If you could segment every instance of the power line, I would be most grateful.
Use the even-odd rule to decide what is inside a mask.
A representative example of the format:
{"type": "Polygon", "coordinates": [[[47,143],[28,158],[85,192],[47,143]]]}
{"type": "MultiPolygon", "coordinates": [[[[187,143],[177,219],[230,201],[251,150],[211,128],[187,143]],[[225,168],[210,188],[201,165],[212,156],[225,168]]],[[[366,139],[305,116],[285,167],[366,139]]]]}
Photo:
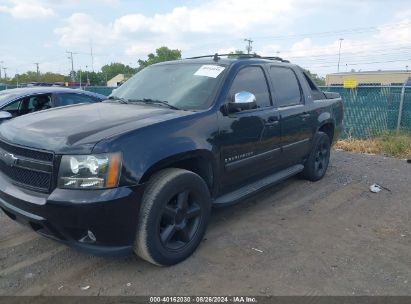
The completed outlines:
{"type": "MultiPolygon", "coordinates": [[[[381,29],[400,28],[404,27],[408,27],[411,25],[411,21],[409,22],[401,22],[391,23],[383,25],[377,25],[366,27],[361,27],[348,29],[344,29],[332,31],[316,32],[311,32],[300,34],[276,35],[254,36],[254,39],[263,40],[267,39],[280,40],[285,40],[302,37],[313,36],[324,36],[322,37],[329,36],[344,36],[342,35],[348,36],[352,34],[362,34],[371,31],[375,31],[381,29]]],[[[233,42],[238,41],[238,37],[237,39],[233,39],[225,40],[220,39],[208,42],[203,44],[199,44],[199,49],[205,46],[209,46],[217,44],[221,44],[223,42],[227,43],[228,42],[233,42]]]]}
{"type": "MultiPolygon", "coordinates": [[[[365,65],[366,65],[382,63],[386,63],[401,62],[407,62],[411,60],[411,58],[407,58],[409,59],[390,60],[386,61],[379,61],[369,62],[351,63],[347,64],[350,66],[365,65]]],[[[320,66],[316,66],[316,68],[327,67],[334,67],[337,65],[324,65],[320,66]]]]}
{"type": "Polygon", "coordinates": [[[356,34],[361,34],[366,32],[379,30],[382,29],[399,28],[411,26],[411,22],[399,22],[397,23],[393,23],[380,26],[375,26],[363,27],[347,29],[331,31],[319,32],[315,32],[299,34],[280,35],[274,36],[257,36],[253,37],[260,40],[265,39],[274,39],[279,40],[295,38],[309,36],[334,36],[345,34],[343,35],[356,34]]]}

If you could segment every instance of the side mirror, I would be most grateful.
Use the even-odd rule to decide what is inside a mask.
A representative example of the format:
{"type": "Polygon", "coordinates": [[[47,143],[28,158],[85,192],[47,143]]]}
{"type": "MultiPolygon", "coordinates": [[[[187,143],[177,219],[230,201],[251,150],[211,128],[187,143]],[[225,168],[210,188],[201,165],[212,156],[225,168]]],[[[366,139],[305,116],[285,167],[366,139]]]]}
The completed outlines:
{"type": "Polygon", "coordinates": [[[0,123],[6,120],[13,118],[12,114],[6,111],[0,111],[0,123]]]}
{"type": "Polygon", "coordinates": [[[230,113],[232,112],[236,112],[244,110],[254,109],[257,108],[256,98],[254,94],[251,93],[246,91],[242,91],[235,94],[232,102],[228,103],[228,108],[230,113]]]}

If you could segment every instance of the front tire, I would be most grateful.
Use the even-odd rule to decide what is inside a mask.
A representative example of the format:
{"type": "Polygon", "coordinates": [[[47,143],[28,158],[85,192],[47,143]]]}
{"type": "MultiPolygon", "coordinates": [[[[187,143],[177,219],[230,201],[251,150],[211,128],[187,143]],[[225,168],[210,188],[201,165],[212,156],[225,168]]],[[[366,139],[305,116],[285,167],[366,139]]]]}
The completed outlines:
{"type": "Polygon", "coordinates": [[[329,162],[330,154],[330,138],[326,133],[322,132],[317,132],[314,141],[313,147],[307,160],[302,175],[306,179],[313,181],[317,181],[323,178],[327,170],[329,162]]]}
{"type": "Polygon", "coordinates": [[[139,215],[136,240],[134,250],[138,256],[151,263],[162,266],[174,265],[184,260],[192,254],[200,243],[205,233],[211,210],[211,199],[207,185],[201,177],[190,171],[174,168],[170,168],[160,171],[151,177],[144,193],[139,215]]]}

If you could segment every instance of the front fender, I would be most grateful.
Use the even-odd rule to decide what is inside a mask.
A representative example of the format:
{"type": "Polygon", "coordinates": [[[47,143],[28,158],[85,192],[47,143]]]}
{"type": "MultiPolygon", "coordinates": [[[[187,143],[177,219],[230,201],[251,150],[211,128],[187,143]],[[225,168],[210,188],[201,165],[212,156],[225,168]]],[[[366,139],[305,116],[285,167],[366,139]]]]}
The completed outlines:
{"type": "Polygon", "coordinates": [[[166,164],[187,158],[199,156],[212,161],[214,167],[219,154],[215,149],[214,138],[218,133],[218,126],[215,113],[208,112],[203,112],[180,118],[155,124],[123,134],[117,137],[100,143],[95,147],[94,151],[103,151],[112,152],[121,151],[123,156],[123,169],[120,184],[127,185],[134,185],[140,183],[144,175],[166,164]]]}

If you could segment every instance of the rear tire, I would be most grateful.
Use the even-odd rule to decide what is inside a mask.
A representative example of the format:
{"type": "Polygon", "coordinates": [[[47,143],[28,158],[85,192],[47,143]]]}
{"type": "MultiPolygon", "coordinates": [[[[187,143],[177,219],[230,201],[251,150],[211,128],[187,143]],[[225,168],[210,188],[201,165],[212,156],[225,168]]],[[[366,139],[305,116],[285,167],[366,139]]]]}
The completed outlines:
{"type": "Polygon", "coordinates": [[[317,132],[314,139],[314,143],[312,149],[308,158],[305,164],[304,170],[302,173],[302,177],[308,180],[313,181],[317,181],[323,178],[327,170],[329,162],[330,154],[330,139],[326,133],[322,132],[317,132]]]}
{"type": "Polygon", "coordinates": [[[134,250],[138,256],[151,263],[162,266],[174,265],[184,260],[192,254],[200,243],[205,233],[211,210],[211,202],[209,190],[204,180],[196,174],[190,171],[174,168],[170,168],[160,171],[151,177],[144,193],[139,215],[136,240],[134,250]]]}

